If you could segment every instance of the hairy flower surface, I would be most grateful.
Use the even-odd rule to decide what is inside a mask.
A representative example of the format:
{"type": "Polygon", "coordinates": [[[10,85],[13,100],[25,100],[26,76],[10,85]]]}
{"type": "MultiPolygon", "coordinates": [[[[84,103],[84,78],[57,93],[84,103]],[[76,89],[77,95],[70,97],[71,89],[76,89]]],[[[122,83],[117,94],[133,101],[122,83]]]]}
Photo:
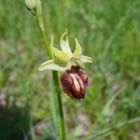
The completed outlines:
{"type": "Polygon", "coordinates": [[[62,74],[60,78],[61,84],[65,93],[70,97],[73,99],[84,99],[85,95],[85,93],[88,83],[88,76],[86,72],[83,70],[85,69],[83,69],[78,66],[72,66],[71,69],[64,72],[62,74]]]}

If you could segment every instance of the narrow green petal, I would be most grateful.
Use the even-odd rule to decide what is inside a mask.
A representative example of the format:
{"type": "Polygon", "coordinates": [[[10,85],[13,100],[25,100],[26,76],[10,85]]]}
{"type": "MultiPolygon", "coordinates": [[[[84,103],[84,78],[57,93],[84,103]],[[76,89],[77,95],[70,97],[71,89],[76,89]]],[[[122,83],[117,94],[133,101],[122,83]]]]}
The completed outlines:
{"type": "Polygon", "coordinates": [[[60,61],[64,63],[67,63],[69,61],[70,57],[64,52],[56,48],[52,47],[51,49],[56,58],[56,61],[58,59],[60,61]]]}
{"type": "Polygon", "coordinates": [[[65,69],[65,67],[61,67],[58,65],[53,63],[55,62],[53,60],[49,60],[41,64],[40,68],[39,66],[39,71],[52,70],[60,71],[64,71],[65,69]]]}
{"type": "Polygon", "coordinates": [[[52,48],[53,46],[54,38],[52,34],[51,39],[50,47],[52,48]]]}
{"type": "Polygon", "coordinates": [[[73,53],[74,58],[75,57],[79,57],[82,53],[82,49],[78,41],[78,39],[75,39],[76,44],[76,48],[73,53]]]}
{"type": "Polygon", "coordinates": [[[72,53],[70,47],[68,38],[67,34],[68,32],[67,31],[63,33],[60,40],[60,45],[62,50],[68,55],[72,55],[72,53]],[[65,38],[66,36],[66,40],[65,38]]]}
{"type": "MultiPolygon", "coordinates": [[[[54,41],[54,38],[52,34],[51,36],[51,40],[50,45],[51,51],[54,46],[54,42],[53,44],[54,41]]],[[[54,54],[52,52],[53,57],[54,59],[54,54]]]]}
{"type": "Polygon", "coordinates": [[[87,56],[82,55],[80,58],[80,60],[84,63],[92,63],[92,58],[87,56]]]}
{"type": "Polygon", "coordinates": [[[54,61],[55,60],[52,59],[48,60],[42,63],[41,66],[42,66],[54,63],[54,61]]]}

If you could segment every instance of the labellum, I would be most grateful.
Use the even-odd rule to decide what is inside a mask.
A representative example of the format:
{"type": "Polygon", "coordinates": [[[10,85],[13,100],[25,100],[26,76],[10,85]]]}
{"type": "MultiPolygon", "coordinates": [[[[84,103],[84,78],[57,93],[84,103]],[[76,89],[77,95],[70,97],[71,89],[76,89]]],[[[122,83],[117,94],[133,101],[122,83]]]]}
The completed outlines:
{"type": "Polygon", "coordinates": [[[88,76],[86,72],[85,73],[84,69],[79,66],[71,66],[71,69],[64,72],[63,73],[60,78],[61,84],[64,91],[67,95],[73,99],[84,99],[87,86],[88,86],[88,76]]]}

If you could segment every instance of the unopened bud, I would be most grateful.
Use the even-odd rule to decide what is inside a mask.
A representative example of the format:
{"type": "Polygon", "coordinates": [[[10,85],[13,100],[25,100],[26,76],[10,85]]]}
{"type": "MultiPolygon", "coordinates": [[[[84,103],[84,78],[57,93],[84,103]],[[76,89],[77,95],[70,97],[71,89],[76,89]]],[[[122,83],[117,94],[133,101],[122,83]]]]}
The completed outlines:
{"type": "Polygon", "coordinates": [[[28,9],[32,10],[36,8],[36,0],[25,0],[25,3],[28,9]]]}

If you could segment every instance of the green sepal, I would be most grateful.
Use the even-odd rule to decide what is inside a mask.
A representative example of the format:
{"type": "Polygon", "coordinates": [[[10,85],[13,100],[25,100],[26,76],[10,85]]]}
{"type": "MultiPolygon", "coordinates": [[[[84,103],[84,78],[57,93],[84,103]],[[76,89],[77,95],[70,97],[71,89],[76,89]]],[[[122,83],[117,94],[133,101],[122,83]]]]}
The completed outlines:
{"type": "Polygon", "coordinates": [[[57,59],[63,63],[66,63],[70,60],[70,56],[69,56],[64,52],[56,48],[52,47],[51,49],[53,53],[56,58],[57,61],[57,59]]]}
{"type": "Polygon", "coordinates": [[[63,71],[67,68],[63,67],[62,67],[54,63],[54,60],[50,59],[52,60],[49,60],[41,64],[39,68],[39,71],[50,70],[63,71]]]}
{"type": "Polygon", "coordinates": [[[67,34],[68,32],[67,31],[63,33],[60,40],[60,44],[62,51],[66,53],[68,55],[72,55],[72,53],[70,47],[68,38],[67,34]],[[65,38],[66,38],[66,39],[65,40],[65,38]]]}

